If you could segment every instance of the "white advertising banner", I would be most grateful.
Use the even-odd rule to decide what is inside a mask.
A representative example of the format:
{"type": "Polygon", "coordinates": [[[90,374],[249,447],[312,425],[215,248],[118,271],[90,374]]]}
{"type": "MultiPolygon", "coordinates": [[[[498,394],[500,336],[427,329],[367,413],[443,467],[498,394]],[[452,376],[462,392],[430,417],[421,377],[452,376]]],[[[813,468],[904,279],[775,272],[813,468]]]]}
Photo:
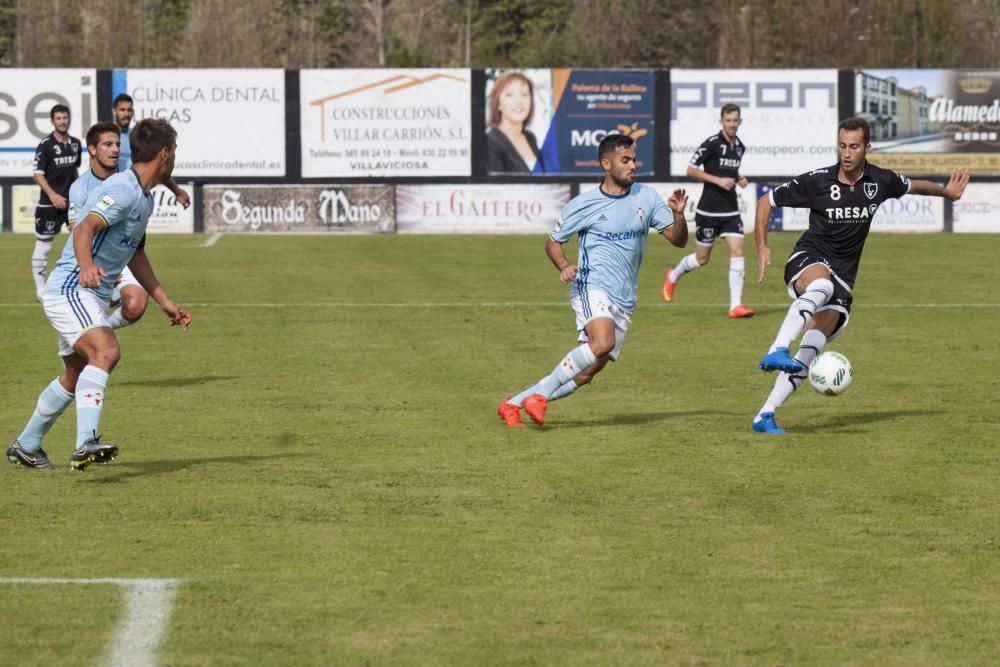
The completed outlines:
{"type": "Polygon", "coordinates": [[[396,199],[397,233],[522,233],[543,234],[552,230],[570,197],[570,186],[558,184],[514,184],[506,185],[402,185],[396,186],[396,199]]]}
{"type": "Polygon", "coordinates": [[[1000,233],[1000,183],[969,183],[961,199],[953,203],[953,231],[957,233],[1000,233]]]}
{"type": "MultiPolygon", "coordinates": [[[[71,120],[69,134],[84,143],[86,131],[97,120],[96,97],[96,71],[92,69],[0,69],[0,176],[31,177],[34,153],[40,141],[53,130],[50,115],[51,108],[57,104],[63,104],[70,108],[71,120]]],[[[84,148],[82,170],[89,168],[89,160],[84,148]]]]}
{"type": "Polygon", "coordinates": [[[944,199],[939,197],[905,195],[899,199],[890,199],[881,204],[872,221],[871,232],[941,232],[944,228],[944,199]]]}
{"type": "MultiPolygon", "coordinates": [[[[147,233],[192,233],[194,229],[194,210],[192,205],[186,209],[178,203],[175,195],[163,185],[153,188],[152,194],[154,201],[154,210],[147,227],[147,233]]],[[[193,188],[190,184],[179,186],[186,192],[193,203],[193,188]]]]}
{"type": "Polygon", "coordinates": [[[341,70],[301,70],[300,75],[300,92],[302,175],[306,177],[467,176],[471,174],[471,119],[470,115],[471,71],[467,69],[345,69],[341,70]]]}
{"type": "Polygon", "coordinates": [[[285,176],[285,106],[284,71],[279,69],[130,69],[113,71],[112,77],[112,96],[127,92],[134,100],[135,123],[149,116],[169,120],[179,135],[174,177],[256,176],[285,176]]]}
{"type": "Polygon", "coordinates": [[[746,147],[740,170],[741,175],[792,176],[836,162],[836,130],[838,122],[838,72],[833,69],[803,70],[697,70],[671,69],[671,175],[684,176],[694,153],[704,140],[720,131],[720,109],[727,102],[741,106],[742,124],[737,133],[746,147]]]}

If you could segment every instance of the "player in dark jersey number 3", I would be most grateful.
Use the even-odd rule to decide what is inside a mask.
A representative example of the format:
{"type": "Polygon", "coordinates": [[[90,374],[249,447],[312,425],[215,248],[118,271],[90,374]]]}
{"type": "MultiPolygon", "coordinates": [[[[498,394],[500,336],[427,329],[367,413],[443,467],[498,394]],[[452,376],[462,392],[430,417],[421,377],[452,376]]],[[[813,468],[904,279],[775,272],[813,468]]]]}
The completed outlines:
{"type": "Polygon", "coordinates": [[[768,352],[760,361],[760,369],[767,371],[781,371],[769,396],[753,421],[753,431],[779,435],[786,432],[776,424],[774,413],[806,379],[809,365],[828,341],[837,337],[848,323],[854,286],[863,249],[875,212],[885,200],[908,194],[938,196],[954,201],[961,197],[969,181],[968,170],[954,170],[945,186],[922,180],[909,180],[903,175],[868,163],[866,157],[870,149],[870,126],[864,118],[852,117],[841,122],[838,128],[838,164],[803,174],[783,184],[759,200],[755,224],[759,277],[761,283],[772,258],[767,243],[767,224],[773,207],[810,208],[809,227],[798,240],[785,266],[784,278],[793,301],[768,352]],[[805,330],[796,355],[792,357],[788,346],[805,330]]]}
{"type": "Polygon", "coordinates": [[[33,163],[33,177],[41,190],[35,214],[36,220],[36,242],[32,257],[32,269],[36,290],[36,297],[40,302],[45,285],[45,275],[53,240],[62,225],[67,223],[69,189],[78,176],[78,168],[81,164],[81,141],[69,135],[70,111],[65,105],[57,104],[49,111],[54,130],[42,140],[36,150],[33,163]]]}

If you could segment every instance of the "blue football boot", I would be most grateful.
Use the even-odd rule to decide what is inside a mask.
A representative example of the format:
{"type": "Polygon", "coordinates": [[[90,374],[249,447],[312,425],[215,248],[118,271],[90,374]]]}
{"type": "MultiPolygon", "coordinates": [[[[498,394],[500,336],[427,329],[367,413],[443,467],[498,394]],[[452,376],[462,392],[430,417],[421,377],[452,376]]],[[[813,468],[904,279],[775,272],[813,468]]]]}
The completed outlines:
{"type": "Polygon", "coordinates": [[[781,428],[776,424],[774,412],[767,412],[761,414],[759,418],[752,422],[752,427],[755,432],[770,434],[786,434],[785,429],[781,428]]]}
{"type": "Polygon", "coordinates": [[[792,374],[796,374],[804,372],[806,368],[803,364],[794,358],[787,347],[780,347],[767,354],[760,360],[759,367],[765,371],[772,371],[777,370],[792,374]]]}

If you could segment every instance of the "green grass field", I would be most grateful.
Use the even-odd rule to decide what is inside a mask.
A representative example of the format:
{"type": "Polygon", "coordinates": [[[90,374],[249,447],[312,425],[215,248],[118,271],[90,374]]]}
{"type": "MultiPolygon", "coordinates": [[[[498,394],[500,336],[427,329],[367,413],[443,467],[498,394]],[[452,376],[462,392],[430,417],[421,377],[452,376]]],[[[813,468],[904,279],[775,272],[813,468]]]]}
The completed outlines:
{"type": "MultiPolygon", "coordinates": [[[[758,310],[753,320],[728,321],[725,248],[707,268],[684,279],[671,306],[659,301],[661,271],[682,255],[659,238],[651,239],[641,277],[640,303],[621,359],[575,396],[551,405],[546,426],[506,430],[494,414],[498,400],[547,374],[576,340],[565,290],[543,253],[543,237],[224,237],[208,248],[202,236],[153,236],[148,251],[165,285],[196,318],[189,335],[169,326],[154,304],[140,324],[120,332],[124,358],[111,378],[101,430],[123,450],[115,465],[49,474],[4,465],[0,476],[2,577],[178,579],[177,592],[158,656],[161,665],[986,665],[1000,655],[1000,518],[998,411],[1000,277],[995,236],[872,236],[863,260],[850,327],[833,345],[855,364],[855,385],[842,398],[825,398],[804,387],[778,415],[787,437],[752,434],[749,423],[774,381],[756,368],[788,305],[778,265],[759,286],[751,240],[745,302],[758,310]]],[[[115,585],[0,583],[0,665],[101,665],[113,648],[125,606],[115,585]]],[[[29,236],[0,237],[3,398],[0,415],[7,442],[19,434],[42,387],[60,371],[53,332],[32,295],[29,236]]],[[[72,407],[52,430],[44,445],[56,464],[67,464],[76,420],[72,407]]],[[[771,237],[777,264],[782,264],[796,236],[771,237]]]]}

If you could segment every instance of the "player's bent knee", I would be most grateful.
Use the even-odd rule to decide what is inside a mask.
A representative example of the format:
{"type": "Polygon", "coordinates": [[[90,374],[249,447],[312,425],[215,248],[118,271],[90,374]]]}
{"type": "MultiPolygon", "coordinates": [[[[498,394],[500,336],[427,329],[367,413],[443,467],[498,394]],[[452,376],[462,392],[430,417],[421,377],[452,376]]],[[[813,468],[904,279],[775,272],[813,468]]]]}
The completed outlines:
{"type": "Polygon", "coordinates": [[[121,302],[122,316],[131,323],[137,322],[144,314],[149,300],[148,294],[142,289],[133,289],[122,290],[122,304],[121,302]]]}
{"type": "Polygon", "coordinates": [[[824,278],[819,278],[810,282],[806,289],[807,292],[818,293],[823,294],[825,298],[823,303],[827,303],[832,299],[834,291],[834,286],[831,280],[824,278]]]}

